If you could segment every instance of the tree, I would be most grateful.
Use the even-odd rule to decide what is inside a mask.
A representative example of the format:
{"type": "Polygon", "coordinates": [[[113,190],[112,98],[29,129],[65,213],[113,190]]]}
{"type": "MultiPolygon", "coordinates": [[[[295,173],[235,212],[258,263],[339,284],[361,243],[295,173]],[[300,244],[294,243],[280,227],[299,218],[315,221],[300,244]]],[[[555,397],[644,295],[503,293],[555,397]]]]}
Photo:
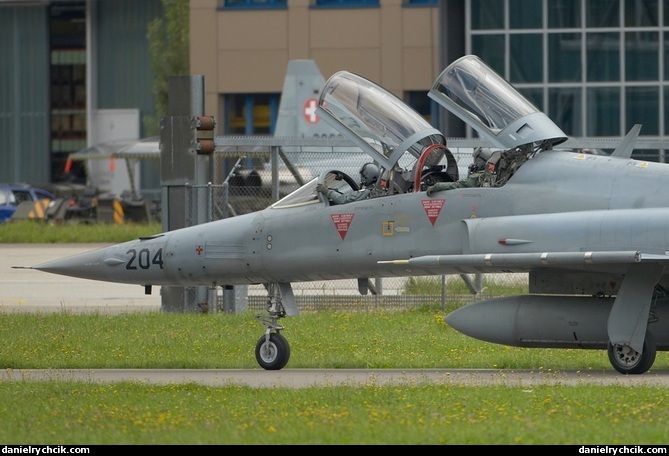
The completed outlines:
{"type": "Polygon", "coordinates": [[[164,12],[164,18],[157,18],[149,23],[147,35],[153,80],[152,88],[155,96],[155,115],[145,115],[143,119],[144,129],[148,136],[158,136],[160,118],[167,114],[168,100],[168,80],[171,75],[185,75],[190,73],[189,58],[189,0],[162,0],[164,12]]]}

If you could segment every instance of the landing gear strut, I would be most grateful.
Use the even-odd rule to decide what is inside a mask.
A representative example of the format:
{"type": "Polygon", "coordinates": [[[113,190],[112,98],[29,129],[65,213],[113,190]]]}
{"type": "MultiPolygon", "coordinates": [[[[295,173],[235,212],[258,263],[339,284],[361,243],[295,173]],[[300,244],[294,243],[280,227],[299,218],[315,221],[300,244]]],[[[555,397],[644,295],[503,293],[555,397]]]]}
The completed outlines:
{"type": "Polygon", "coordinates": [[[269,296],[268,303],[268,316],[256,315],[256,317],[265,327],[265,334],[261,336],[256,345],[255,352],[256,360],[263,369],[270,370],[280,370],[288,363],[290,356],[290,347],[287,339],[279,332],[285,328],[278,324],[279,319],[286,316],[286,312],[281,301],[281,297],[275,284],[269,284],[268,289],[269,296]]]}

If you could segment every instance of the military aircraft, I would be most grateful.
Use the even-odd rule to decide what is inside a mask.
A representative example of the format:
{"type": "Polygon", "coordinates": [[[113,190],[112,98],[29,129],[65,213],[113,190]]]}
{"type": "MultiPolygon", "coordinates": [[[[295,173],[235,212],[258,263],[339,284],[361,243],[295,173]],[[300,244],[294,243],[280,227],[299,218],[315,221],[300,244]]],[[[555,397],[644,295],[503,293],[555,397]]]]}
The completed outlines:
{"type": "Polygon", "coordinates": [[[630,158],[640,127],[635,125],[610,156],[568,152],[555,147],[569,139],[562,130],[477,57],[469,54],[453,62],[438,77],[427,95],[469,124],[493,147],[481,186],[426,194],[426,188],[436,183],[463,178],[442,134],[394,95],[369,80],[344,70],[329,77],[318,99],[318,114],[372,158],[381,170],[372,198],[336,206],[315,189],[319,183],[343,192],[359,190],[353,177],[337,169],[327,170],[298,189],[261,211],[154,235],[33,266],[29,269],[89,279],[141,285],[150,294],[152,284],[191,287],[263,283],[268,292],[267,314],[257,316],[266,329],[255,345],[255,356],[262,369],[281,370],[290,358],[290,345],[282,333],[281,318],[298,313],[290,283],[355,278],[363,295],[369,287],[369,278],[482,273],[527,273],[530,294],[497,298],[464,306],[446,315],[446,322],[461,333],[490,342],[521,347],[605,349],[613,368],[623,374],[643,374],[653,366],[657,350],[669,350],[669,274],[669,228],[669,165],[630,158]]]}

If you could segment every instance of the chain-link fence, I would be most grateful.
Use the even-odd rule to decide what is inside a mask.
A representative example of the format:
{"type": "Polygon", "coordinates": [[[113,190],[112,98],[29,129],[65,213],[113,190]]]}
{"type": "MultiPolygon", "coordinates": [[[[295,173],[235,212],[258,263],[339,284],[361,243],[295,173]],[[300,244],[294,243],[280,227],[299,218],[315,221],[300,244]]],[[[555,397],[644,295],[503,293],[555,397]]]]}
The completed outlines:
{"type": "MultiPolygon", "coordinates": [[[[367,154],[351,147],[323,147],[227,146],[216,150],[213,163],[214,184],[192,185],[186,193],[186,226],[257,211],[263,209],[322,173],[334,169],[345,172],[358,182],[360,166],[371,160],[367,154]]],[[[442,307],[457,306],[501,293],[500,289],[522,289],[527,283],[525,274],[496,275],[493,282],[489,277],[479,283],[477,293],[467,287],[467,283],[476,285],[477,278],[454,276],[414,278],[402,277],[373,279],[377,294],[359,295],[357,279],[292,283],[293,290],[299,310],[332,308],[343,309],[405,309],[418,306],[433,305],[442,307]]],[[[262,285],[248,286],[242,298],[247,300],[245,307],[256,310],[266,309],[267,293],[262,285]]],[[[461,176],[472,161],[471,150],[451,150],[458,161],[461,176]]],[[[219,291],[219,308],[223,308],[223,291],[219,291]]],[[[410,170],[414,163],[399,163],[410,170]]]]}

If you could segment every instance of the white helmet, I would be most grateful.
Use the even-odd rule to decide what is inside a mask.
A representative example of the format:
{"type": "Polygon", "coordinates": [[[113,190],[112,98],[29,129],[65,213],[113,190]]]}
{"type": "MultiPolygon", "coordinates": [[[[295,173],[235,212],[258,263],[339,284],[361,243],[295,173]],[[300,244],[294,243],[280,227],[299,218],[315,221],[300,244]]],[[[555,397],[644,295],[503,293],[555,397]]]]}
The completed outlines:
{"type": "Polygon", "coordinates": [[[379,174],[380,174],[379,169],[375,164],[370,162],[363,164],[359,172],[360,173],[361,183],[364,186],[368,186],[374,183],[378,180],[379,174]]]}

